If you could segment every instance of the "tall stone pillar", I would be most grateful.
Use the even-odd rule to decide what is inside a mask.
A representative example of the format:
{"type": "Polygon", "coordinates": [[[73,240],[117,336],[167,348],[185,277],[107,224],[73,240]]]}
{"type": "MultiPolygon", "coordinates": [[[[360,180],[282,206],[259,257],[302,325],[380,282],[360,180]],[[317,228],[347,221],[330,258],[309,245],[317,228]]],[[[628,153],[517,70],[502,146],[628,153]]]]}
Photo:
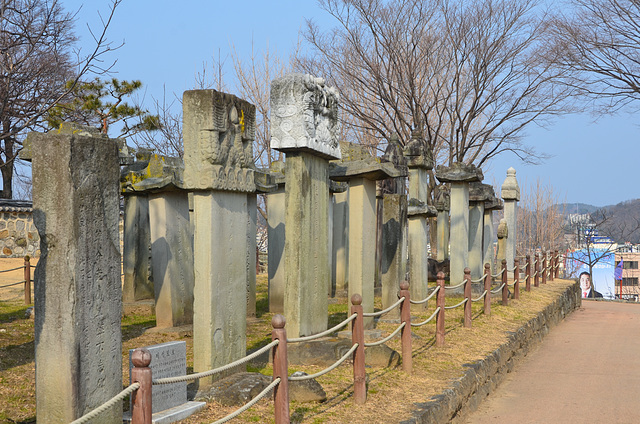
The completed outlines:
{"type": "MultiPolygon", "coordinates": [[[[380,274],[382,289],[382,308],[385,309],[396,302],[400,283],[406,279],[406,245],[407,241],[405,235],[407,220],[406,176],[408,172],[406,161],[401,150],[397,134],[393,134],[390,138],[382,160],[391,164],[404,175],[400,177],[382,180],[379,185],[382,199],[382,221],[380,259],[380,274]]],[[[387,319],[400,319],[399,309],[395,309],[387,315],[387,319]]]]}
{"type": "Polygon", "coordinates": [[[436,187],[435,200],[435,205],[437,212],[437,261],[441,262],[449,259],[449,238],[450,226],[449,220],[450,198],[450,188],[445,184],[441,184],[436,187]]]}
{"type": "MultiPolygon", "coordinates": [[[[194,192],[194,258],[197,265],[195,269],[193,342],[194,346],[194,371],[198,372],[218,367],[243,357],[246,351],[246,326],[248,274],[247,256],[251,248],[249,239],[256,236],[248,234],[247,225],[251,221],[248,194],[256,192],[252,147],[255,136],[255,106],[232,95],[212,90],[193,90],[184,92],[183,100],[185,163],[185,186],[194,192]]],[[[201,380],[201,384],[208,385],[213,379],[201,380]]]]}
{"type": "Polygon", "coordinates": [[[511,166],[507,171],[507,176],[501,188],[501,195],[504,202],[504,215],[509,232],[509,236],[507,239],[506,250],[505,254],[507,263],[507,268],[511,270],[514,266],[514,260],[516,256],[517,232],[517,203],[520,199],[520,191],[516,176],[516,170],[511,166]]]}
{"type": "MultiPolygon", "coordinates": [[[[376,181],[397,175],[391,164],[378,162],[363,147],[349,143],[341,143],[342,155],[342,160],[331,162],[330,176],[333,181],[346,181],[349,185],[348,195],[349,213],[349,276],[348,293],[349,299],[354,294],[360,294],[363,299],[362,303],[364,312],[373,312],[375,273],[376,217],[376,181]]],[[[365,327],[370,329],[373,325],[373,318],[365,318],[365,327]]]]}
{"type": "Polygon", "coordinates": [[[349,194],[348,189],[343,192],[335,192],[332,197],[333,203],[332,249],[332,258],[331,262],[332,266],[332,286],[331,295],[346,295],[348,288],[348,278],[349,239],[349,207],[348,198],[349,194]]]}
{"type": "Polygon", "coordinates": [[[469,206],[469,265],[472,279],[479,279],[484,273],[484,252],[485,202],[495,197],[495,194],[492,186],[478,182],[470,183],[469,206]]]}
{"type": "Polygon", "coordinates": [[[500,264],[502,260],[506,260],[507,243],[508,241],[509,231],[507,222],[505,218],[502,218],[499,223],[497,231],[498,246],[497,247],[497,261],[496,268],[500,269],[501,268],[500,264]]]}
{"type": "Polygon", "coordinates": [[[464,279],[464,268],[469,266],[469,182],[482,181],[483,177],[482,171],[474,166],[461,163],[455,163],[450,167],[438,166],[436,172],[437,179],[441,182],[446,182],[450,183],[451,190],[450,199],[450,251],[451,255],[450,262],[450,283],[453,285],[459,285],[464,279]]]}
{"type": "Polygon", "coordinates": [[[124,193],[123,254],[123,271],[124,275],[123,302],[132,302],[150,299],[154,299],[154,289],[151,268],[151,251],[149,215],[149,201],[146,193],[124,193]]]}
{"type": "MultiPolygon", "coordinates": [[[[119,230],[119,172],[118,147],[116,141],[77,127],[66,134],[63,129],[44,134],[30,134],[28,138],[32,147],[33,203],[33,218],[41,240],[41,257],[35,272],[35,311],[36,413],[38,423],[68,423],[82,416],[110,399],[122,390],[121,292],[119,230]]],[[[122,410],[112,407],[94,419],[95,423],[122,423],[122,410]]]]}
{"type": "Polygon", "coordinates": [[[284,313],[285,274],[284,261],[285,237],[285,195],[284,172],[284,163],[280,161],[274,161],[271,165],[272,180],[277,184],[277,189],[267,194],[268,254],[268,289],[269,311],[273,313],[284,313]]]}
{"type": "Polygon", "coordinates": [[[485,202],[484,215],[484,224],[483,247],[483,264],[489,263],[491,267],[491,273],[495,275],[498,271],[494,256],[494,235],[493,210],[501,210],[503,207],[501,200],[494,196],[493,198],[485,202]]]}
{"type": "MultiPolygon", "coordinates": [[[[435,217],[437,213],[434,207],[427,205],[428,197],[428,171],[433,168],[433,160],[431,153],[422,137],[422,132],[413,130],[411,139],[405,147],[404,153],[409,171],[408,213],[408,250],[409,258],[408,269],[411,298],[417,300],[424,299],[428,293],[427,287],[428,279],[428,244],[430,240],[428,222],[427,217],[435,217]]],[[[426,302],[422,307],[426,308],[426,302]]]]}
{"type": "Polygon", "coordinates": [[[292,337],[314,334],[326,330],[328,322],[328,292],[331,276],[329,260],[329,204],[329,184],[328,159],[341,158],[338,143],[338,95],[336,89],[325,87],[323,79],[301,74],[291,74],[272,81],[271,92],[271,147],[286,153],[285,164],[285,224],[286,230],[285,253],[285,277],[284,310],[287,323],[287,334],[292,337]]]}

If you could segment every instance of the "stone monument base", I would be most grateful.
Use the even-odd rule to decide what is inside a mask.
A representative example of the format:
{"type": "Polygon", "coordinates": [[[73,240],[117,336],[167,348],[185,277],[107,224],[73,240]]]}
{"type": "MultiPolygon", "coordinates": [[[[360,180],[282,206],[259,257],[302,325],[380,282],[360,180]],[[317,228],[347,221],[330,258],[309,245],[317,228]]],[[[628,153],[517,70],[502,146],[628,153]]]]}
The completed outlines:
{"type": "MultiPolygon", "coordinates": [[[[201,410],[206,407],[206,402],[201,402],[189,401],[185,403],[153,414],[151,422],[154,424],[168,424],[180,421],[201,410]]],[[[123,416],[123,424],[127,424],[131,423],[131,412],[126,412],[123,416]]]]}

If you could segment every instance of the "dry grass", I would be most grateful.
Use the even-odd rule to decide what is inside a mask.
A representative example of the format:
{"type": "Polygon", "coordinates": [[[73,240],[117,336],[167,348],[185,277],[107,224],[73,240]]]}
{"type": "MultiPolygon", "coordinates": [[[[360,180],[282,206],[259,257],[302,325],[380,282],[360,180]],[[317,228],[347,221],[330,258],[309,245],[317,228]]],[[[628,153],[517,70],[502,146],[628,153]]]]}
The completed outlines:
{"type": "MultiPolygon", "coordinates": [[[[447,310],[446,346],[441,348],[435,347],[435,323],[414,329],[413,348],[413,373],[409,375],[400,369],[367,369],[369,382],[367,404],[354,406],[352,399],[352,370],[350,362],[318,379],[327,393],[329,399],[321,404],[290,403],[292,422],[319,423],[356,423],[397,422],[410,417],[415,403],[421,403],[440,393],[456,379],[462,376],[464,364],[481,359],[507,340],[507,332],[514,331],[558,297],[573,282],[557,280],[529,293],[521,291],[521,299],[503,308],[496,299],[492,304],[492,316],[483,316],[481,301],[473,305],[473,328],[465,329],[462,325],[462,309],[447,310]]],[[[33,321],[24,319],[25,306],[20,304],[22,297],[14,294],[10,300],[0,300],[0,396],[3,400],[0,405],[0,423],[35,423],[35,398],[33,336],[33,321]]],[[[188,366],[192,365],[192,337],[190,332],[168,334],[144,333],[145,329],[154,326],[156,317],[140,313],[123,317],[123,383],[128,383],[128,349],[174,340],[183,340],[187,342],[188,366]]],[[[258,311],[256,319],[249,319],[247,326],[247,347],[254,350],[270,341],[272,314],[267,312],[267,276],[261,275],[258,280],[258,311]]],[[[273,423],[273,403],[268,397],[233,421],[241,423],[273,423]]],[[[223,407],[215,403],[209,403],[206,409],[184,421],[188,423],[212,422],[232,412],[233,408],[223,407]]],[[[347,317],[347,306],[345,298],[342,303],[330,305],[330,325],[337,323],[347,317]]],[[[431,301],[429,311],[414,310],[412,314],[419,322],[430,316],[434,306],[431,301]]],[[[379,323],[378,327],[386,336],[395,328],[393,324],[379,323]]],[[[387,344],[392,348],[400,352],[400,342],[398,337],[387,344]]],[[[273,369],[268,365],[262,369],[249,369],[270,375],[273,369]]],[[[295,367],[310,373],[318,372],[320,367],[295,367]]],[[[461,300],[452,298],[446,303],[453,304],[461,300]]]]}

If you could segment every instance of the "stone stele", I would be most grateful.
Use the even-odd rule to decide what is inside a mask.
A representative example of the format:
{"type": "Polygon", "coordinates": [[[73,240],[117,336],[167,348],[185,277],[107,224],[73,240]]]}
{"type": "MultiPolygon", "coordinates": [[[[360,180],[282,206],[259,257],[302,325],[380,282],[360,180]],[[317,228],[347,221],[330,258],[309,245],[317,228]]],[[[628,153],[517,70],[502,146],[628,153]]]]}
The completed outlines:
{"type": "MultiPolygon", "coordinates": [[[[119,210],[119,171],[118,146],[115,140],[86,134],[32,134],[30,138],[33,157],[33,216],[41,241],[41,257],[35,272],[35,341],[36,363],[36,414],[39,423],[68,423],[98,407],[122,391],[121,297],[120,256],[118,222],[119,210]]],[[[122,411],[112,407],[91,421],[97,423],[116,423],[122,421],[122,411]]]]}

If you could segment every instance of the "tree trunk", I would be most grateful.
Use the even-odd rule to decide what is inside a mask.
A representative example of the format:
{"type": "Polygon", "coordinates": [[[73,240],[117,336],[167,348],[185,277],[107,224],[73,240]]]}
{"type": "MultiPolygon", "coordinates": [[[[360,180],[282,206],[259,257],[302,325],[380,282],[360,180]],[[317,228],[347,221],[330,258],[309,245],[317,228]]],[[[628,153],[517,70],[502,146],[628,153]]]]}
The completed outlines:
{"type": "Polygon", "coordinates": [[[5,157],[5,162],[0,165],[0,171],[2,175],[3,188],[0,194],[0,198],[7,199],[12,199],[13,194],[12,191],[12,183],[14,164],[14,141],[8,137],[3,140],[5,157]]]}

